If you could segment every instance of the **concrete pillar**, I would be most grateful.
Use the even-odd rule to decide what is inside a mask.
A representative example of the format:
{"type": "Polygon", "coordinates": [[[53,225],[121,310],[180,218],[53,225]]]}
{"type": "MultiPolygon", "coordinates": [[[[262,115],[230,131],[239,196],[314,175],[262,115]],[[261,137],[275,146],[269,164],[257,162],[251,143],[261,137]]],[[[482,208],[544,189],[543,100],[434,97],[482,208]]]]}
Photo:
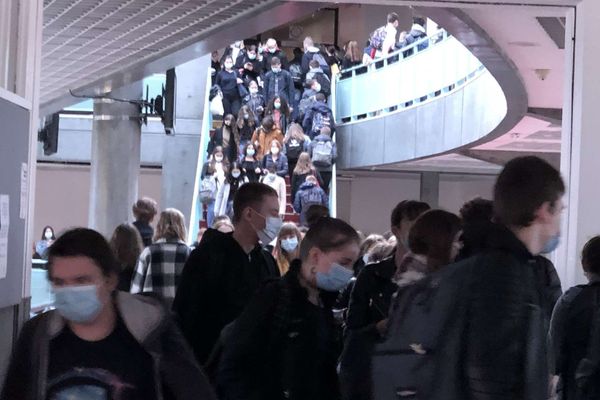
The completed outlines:
{"type": "Polygon", "coordinates": [[[420,196],[420,200],[429,204],[431,208],[439,208],[439,173],[435,172],[422,172],[421,175],[420,196]]]}
{"type": "Polygon", "coordinates": [[[565,76],[565,105],[563,111],[563,134],[561,171],[568,187],[565,202],[567,208],[564,213],[562,245],[556,256],[556,266],[563,283],[563,289],[586,281],[580,267],[580,254],[584,244],[593,236],[600,234],[600,187],[598,178],[600,139],[598,128],[600,121],[597,110],[600,99],[600,43],[597,39],[600,34],[600,2],[593,0],[585,0],[576,6],[576,19],[573,12],[568,16],[566,45],[567,65],[565,76]],[[574,48],[574,57],[570,59],[570,52],[574,48]]]}
{"type": "Polygon", "coordinates": [[[163,208],[172,207],[179,209],[184,215],[188,226],[193,204],[193,198],[198,160],[200,153],[201,135],[206,97],[206,84],[211,85],[207,80],[207,72],[210,67],[210,54],[201,58],[190,61],[176,68],[176,91],[175,134],[165,137],[162,173],[162,193],[161,204],[163,208]]]}
{"type": "MultiPolygon", "coordinates": [[[[138,105],[125,102],[106,99],[97,99],[94,103],[94,118],[92,132],[91,180],[89,222],[90,227],[97,230],[108,237],[119,224],[133,219],[131,211],[131,207],[138,195],[138,180],[140,164],[141,126],[139,119],[140,113],[138,105]]],[[[115,98],[137,100],[142,98],[142,81],[112,91],[109,96],[115,98]]]]}

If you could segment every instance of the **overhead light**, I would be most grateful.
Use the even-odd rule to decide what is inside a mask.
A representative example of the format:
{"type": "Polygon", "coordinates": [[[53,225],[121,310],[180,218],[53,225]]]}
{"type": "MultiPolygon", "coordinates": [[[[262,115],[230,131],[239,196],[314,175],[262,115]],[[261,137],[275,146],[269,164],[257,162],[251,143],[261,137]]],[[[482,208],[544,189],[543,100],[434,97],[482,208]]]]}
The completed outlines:
{"type": "Polygon", "coordinates": [[[535,69],[534,71],[539,79],[543,81],[547,78],[550,72],[550,69],[535,69]]]}
{"type": "Polygon", "coordinates": [[[539,43],[523,41],[514,41],[508,43],[509,45],[519,47],[539,47],[540,45],[539,43]]]}

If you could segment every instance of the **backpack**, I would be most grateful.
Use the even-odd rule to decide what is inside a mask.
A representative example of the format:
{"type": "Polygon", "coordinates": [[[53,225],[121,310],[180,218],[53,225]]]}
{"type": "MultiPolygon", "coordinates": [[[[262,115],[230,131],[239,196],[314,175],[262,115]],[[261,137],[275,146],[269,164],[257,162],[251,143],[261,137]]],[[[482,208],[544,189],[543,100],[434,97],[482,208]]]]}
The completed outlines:
{"type": "Polygon", "coordinates": [[[217,188],[216,182],[213,176],[206,176],[201,183],[198,197],[201,203],[205,204],[209,203],[214,200],[215,200],[216,196],[217,188]]]}
{"type": "Polygon", "coordinates": [[[311,162],[317,167],[331,167],[333,159],[332,153],[333,145],[331,141],[324,141],[320,140],[316,142],[313,148],[312,157],[311,162]]]}
{"type": "Polygon", "coordinates": [[[299,141],[293,138],[291,140],[286,143],[286,154],[288,159],[298,159],[303,150],[304,141],[299,141]]]}
{"type": "Polygon", "coordinates": [[[323,127],[327,127],[331,128],[331,121],[328,113],[324,114],[318,111],[315,111],[313,116],[312,123],[312,132],[317,134],[318,135],[323,127]]]}
{"type": "Polygon", "coordinates": [[[301,65],[297,63],[294,63],[289,65],[289,71],[292,77],[293,82],[296,84],[302,84],[302,75],[303,77],[301,65]]]}
{"type": "MultiPolygon", "coordinates": [[[[444,275],[465,269],[464,263],[446,267],[439,273],[432,274],[408,286],[401,287],[393,300],[389,316],[387,333],[383,341],[376,345],[372,355],[372,366],[373,400],[424,399],[461,399],[463,384],[461,377],[460,364],[462,349],[462,336],[467,322],[466,307],[462,306],[467,297],[469,282],[465,282],[465,275],[461,273],[449,277],[444,275]]],[[[471,263],[468,270],[469,277],[473,277],[473,266],[478,263],[471,263]]]]}
{"type": "Polygon", "coordinates": [[[319,64],[320,68],[324,71],[323,72],[329,76],[331,75],[331,70],[328,63],[327,62],[324,57],[320,52],[315,52],[317,53],[313,53],[311,60],[316,60],[319,64]]]}
{"type": "Polygon", "coordinates": [[[306,114],[306,111],[315,104],[315,101],[314,96],[308,96],[310,97],[303,98],[300,100],[299,105],[299,112],[302,117],[306,114]]]}
{"type": "Polygon", "coordinates": [[[306,210],[310,205],[317,204],[322,204],[322,199],[321,190],[316,186],[308,190],[303,190],[301,194],[301,202],[302,210],[306,210]]]}
{"type": "Polygon", "coordinates": [[[324,73],[315,73],[314,77],[320,85],[321,87],[321,91],[327,98],[331,93],[331,81],[328,76],[324,73]]]}
{"type": "Polygon", "coordinates": [[[374,31],[371,35],[369,40],[371,45],[374,49],[381,50],[387,34],[386,26],[382,26],[374,31]]]}
{"type": "Polygon", "coordinates": [[[576,395],[575,400],[580,400],[597,399],[600,394],[600,386],[598,383],[598,378],[600,375],[600,357],[597,355],[600,348],[600,311],[598,307],[600,304],[600,289],[596,287],[594,297],[594,310],[592,322],[590,325],[589,339],[587,349],[584,357],[579,362],[575,371],[576,391],[576,395]]]}

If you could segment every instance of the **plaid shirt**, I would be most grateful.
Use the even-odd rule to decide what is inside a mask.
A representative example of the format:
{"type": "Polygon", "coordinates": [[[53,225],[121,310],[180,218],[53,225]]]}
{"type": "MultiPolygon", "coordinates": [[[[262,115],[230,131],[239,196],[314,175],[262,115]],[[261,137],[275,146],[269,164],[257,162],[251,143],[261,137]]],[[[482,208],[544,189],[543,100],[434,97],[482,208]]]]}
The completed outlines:
{"type": "Polygon", "coordinates": [[[171,301],[175,298],[176,291],[186,261],[191,251],[189,247],[183,242],[179,241],[168,241],[164,239],[160,239],[155,243],[145,248],[139,258],[135,273],[132,280],[131,293],[153,292],[160,295],[164,298],[171,301]]]}

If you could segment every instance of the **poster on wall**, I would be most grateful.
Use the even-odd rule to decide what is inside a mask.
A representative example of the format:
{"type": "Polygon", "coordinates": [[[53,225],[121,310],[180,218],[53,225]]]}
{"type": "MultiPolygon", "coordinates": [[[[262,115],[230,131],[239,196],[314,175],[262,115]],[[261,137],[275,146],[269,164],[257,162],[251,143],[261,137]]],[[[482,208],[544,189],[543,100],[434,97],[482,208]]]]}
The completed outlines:
{"type": "Polygon", "coordinates": [[[9,202],[9,195],[0,194],[0,279],[5,279],[7,271],[8,251],[8,237],[10,221],[9,202]]]}

